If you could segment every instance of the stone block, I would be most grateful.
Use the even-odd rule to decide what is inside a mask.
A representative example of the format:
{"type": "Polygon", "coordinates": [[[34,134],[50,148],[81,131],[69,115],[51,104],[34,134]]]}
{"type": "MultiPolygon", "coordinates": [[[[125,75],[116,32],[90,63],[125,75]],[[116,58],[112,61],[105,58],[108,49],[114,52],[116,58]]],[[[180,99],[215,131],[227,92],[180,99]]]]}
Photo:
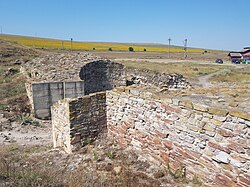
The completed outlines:
{"type": "Polygon", "coordinates": [[[191,100],[181,100],[179,104],[180,105],[190,109],[193,109],[193,104],[191,100]]]}
{"type": "Polygon", "coordinates": [[[207,123],[206,123],[203,128],[204,130],[214,132],[216,128],[216,126],[210,123],[211,124],[207,123]]]}
{"type": "Polygon", "coordinates": [[[222,125],[223,122],[220,121],[215,119],[211,119],[211,123],[218,126],[222,125]]]}
{"type": "Polygon", "coordinates": [[[139,96],[141,91],[139,90],[141,89],[134,88],[129,90],[130,94],[137,96],[139,96]]]}
{"type": "Polygon", "coordinates": [[[249,122],[250,120],[250,114],[240,111],[236,110],[232,110],[228,112],[230,113],[229,114],[235,117],[236,117],[248,120],[249,122]]]}
{"type": "Polygon", "coordinates": [[[230,162],[229,157],[230,159],[230,155],[228,153],[221,151],[215,156],[211,158],[213,159],[213,160],[219,163],[229,164],[228,163],[230,162]]]}
{"type": "Polygon", "coordinates": [[[208,107],[205,105],[194,103],[193,104],[193,109],[196,110],[204,112],[207,112],[208,111],[208,107]]]}
{"type": "Polygon", "coordinates": [[[222,109],[213,107],[209,107],[208,110],[209,113],[214,115],[225,116],[229,113],[227,110],[222,109]]]}
{"type": "Polygon", "coordinates": [[[222,146],[217,143],[213,142],[209,141],[211,142],[208,142],[208,145],[213,148],[218,150],[223,151],[229,154],[230,154],[231,150],[230,152],[229,148],[225,147],[222,146]]]}
{"type": "Polygon", "coordinates": [[[224,137],[233,137],[236,135],[234,133],[228,130],[220,129],[218,129],[217,132],[224,137]]]}
{"type": "Polygon", "coordinates": [[[233,179],[223,174],[217,174],[215,178],[215,182],[216,186],[231,187],[235,187],[236,185],[236,184],[233,179]]]}

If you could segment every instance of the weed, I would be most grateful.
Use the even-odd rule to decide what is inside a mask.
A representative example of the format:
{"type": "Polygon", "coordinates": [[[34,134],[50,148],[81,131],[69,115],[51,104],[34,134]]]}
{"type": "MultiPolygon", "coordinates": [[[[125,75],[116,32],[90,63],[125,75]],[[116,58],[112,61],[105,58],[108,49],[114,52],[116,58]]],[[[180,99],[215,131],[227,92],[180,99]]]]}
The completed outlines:
{"type": "Polygon", "coordinates": [[[6,110],[8,107],[8,105],[4,104],[0,104],[0,110],[6,110]]]}
{"type": "Polygon", "coordinates": [[[109,157],[108,158],[112,159],[115,158],[116,155],[115,154],[112,150],[108,150],[109,151],[105,154],[109,157]]]}
{"type": "Polygon", "coordinates": [[[192,186],[196,187],[197,185],[197,187],[202,185],[202,183],[200,179],[199,180],[199,176],[198,178],[195,174],[191,181],[192,185],[192,186]]]}
{"type": "Polygon", "coordinates": [[[198,71],[198,73],[196,74],[201,75],[208,75],[209,73],[210,72],[198,71]]]}
{"type": "Polygon", "coordinates": [[[85,141],[86,146],[87,145],[90,145],[92,141],[91,138],[87,137],[85,141]]]}
{"type": "Polygon", "coordinates": [[[174,178],[175,179],[180,182],[185,182],[186,180],[186,170],[185,166],[181,165],[177,170],[173,172],[170,167],[168,163],[167,169],[169,174],[173,176],[174,178]]]}
{"type": "Polygon", "coordinates": [[[33,120],[31,117],[23,116],[24,115],[20,116],[21,125],[30,125],[34,126],[39,127],[40,125],[39,121],[33,120]]]}
{"type": "Polygon", "coordinates": [[[97,161],[100,159],[98,155],[94,149],[93,154],[93,158],[96,162],[97,161]]]}
{"type": "Polygon", "coordinates": [[[220,71],[215,74],[215,76],[228,76],[233,72],[229,69],[224,69],[220,71]]]}

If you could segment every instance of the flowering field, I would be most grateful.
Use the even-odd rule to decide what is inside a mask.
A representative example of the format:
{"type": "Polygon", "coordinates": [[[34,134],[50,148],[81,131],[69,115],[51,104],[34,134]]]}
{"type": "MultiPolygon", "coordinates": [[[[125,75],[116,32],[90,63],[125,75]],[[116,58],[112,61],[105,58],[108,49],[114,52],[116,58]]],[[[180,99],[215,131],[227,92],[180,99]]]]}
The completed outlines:
{"type": "MultiPolygon", "coordinates": [[[[70,40],[66,40],[48,39],[44,38],[28,37],[24,36],[10,35],[0,34],[0,39],[14,42],[31,47],[36,48],[52,49],[81,50],[85,50],[92,51],[90,50],[106,51],[110,49],[111,47],[112,51],[128,51],[129,46],[133,47],[134,51],[143,51],[145,50],[151,52],[168,52],[169,50],[167,45],[162,45],[152,44],[146,45],[148,44],[142,45],[144,44],[136,44],[116,43],[94,42],[78,42],[74,41],[73,40],[72,45],[70,40]]],[[[173,46],[171,46],[170,51],[171,52],[179,53],[184,52],[184,51],[183,47],[173,46]]],[[[200,49],[188,48],[187,51],[189,53],[201,53],[205,51],[201,49],[200,49]]]]}

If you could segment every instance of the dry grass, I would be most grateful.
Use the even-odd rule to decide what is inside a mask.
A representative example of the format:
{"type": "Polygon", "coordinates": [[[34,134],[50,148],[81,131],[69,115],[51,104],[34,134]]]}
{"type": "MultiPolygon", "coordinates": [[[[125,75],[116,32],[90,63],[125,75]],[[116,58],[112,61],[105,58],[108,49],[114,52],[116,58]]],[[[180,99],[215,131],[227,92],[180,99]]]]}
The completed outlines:
{"type": "Polygon", "coordinates": [[[156,63],[146,62],[126,61],[121,61],[121,63],[128,67],[135,68],[152,70],[152,71],[164,73],[178,73],[188,78],[194,79],[202,75],[213,73],[223,68],[222,66],[214,65],[201,64],[187,63],[156,63]]]}
{"type": "Polygon", "coordinates": [[[250,69],[249,65],[244,65],[245,67],[240,69],[236,68],[227,68],[222,71],[219,72],[214,75],[211,79],[211,81],[218,82],[236,82],[246,84],[250,84],[250,69]]]}

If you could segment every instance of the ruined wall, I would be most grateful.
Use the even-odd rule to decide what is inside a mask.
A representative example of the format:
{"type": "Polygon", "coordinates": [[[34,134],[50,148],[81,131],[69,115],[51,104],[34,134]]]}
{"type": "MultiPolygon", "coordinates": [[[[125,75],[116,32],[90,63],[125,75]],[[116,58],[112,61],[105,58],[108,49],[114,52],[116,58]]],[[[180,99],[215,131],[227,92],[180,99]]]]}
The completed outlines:
{"type": "Polygon", "coordinates": [[[100,92],[95,94],[91,94],[77,99],[69,99],[60,101],[52,106],[52,113],[53,141],[54,147],[63,147],[66,152],[70,153],[73,151],[78,149],[97,138],[101,134],[107,132],[106,106],[106,92],[100,92]]]}
{"type": "Polygon", "coordinates": [[[85,95],[84,90],[84,82],[82,81],[77,81],[73,82],[54,82],[40,83],[26,84],[26,88],[28,97],[29,97],[32,108],[36,118],[43,119],[48,119],[52,116],[50,110],[52,105],[56,102],[62,99],[67,98],[75,98],[80,97],[85,95]]]}
{"type": "Polygon", "coordinates": [[[157,95],[142,88],[138,87],[121,87],[110,91],[93,94],[76,99],[69,99],[60,101],[52,107],[52,115],[53,139],[55,147],[63,147],[69,153],[80,148],[90,141],[95,139],[100,134],[106,133],[124,148],[130,147],[138,151],[146,157],[156,161],[160,161],[164,166],[169,166],[173,172],[181,168],[186,168],[186,175],[188,178],[199,177],[205,184],[219,186],[249,186],[250,182],[250,115],[244,112],[217,108],[208,105],[200,104],[191,100],[166,97],[166,95],[157,95]]]}
{"type": "Polygon", "coordinates": [[[239,111],[229,111],[195,103],[189,100],[180,100],[173,98],[159,98],[146,91],[145,92],[137,88],[120,88],[107,92],[107,118],[108,134],[112,137],[123,147],[131,147],[141,152],[145,156],[159,160],[165,165],[169,165],[172,170],[176,170],[182,167],[186,168],[187,177],[191,178],[195,175],[202,179],[204,183],[217,186],[250,186],[250,115],[239,111]]]}
{"type": "Polygon", "coordinates": [[[65,100],[61,100],[56,103],[55,103],[51,109],[52,127],[53,147],[62,147],[67,153],[71,153],[71,144],[70,129],[70,125],[69,106],[69,99],[63,99],[65,100]]]}
{"type": "Polygon", "coordinates": [[[140,84],[144,85],[155,86],[159,88],[168,88],[181,89],[190,88],[191,86],[185,79],[181,74],[170,74],[155,72],[150,70],[142,69],[126,68],[126,75],[128,84],[140,84]]]}
{"type": "Polygon", "coordinates": [[[87,94],[102,91],[110,90],[115,87],[121,86],[125,86],[126,82],[124,74],[124,66],[121,64],[113,62],[106,60],[99,60],[87,64],[82,67],[79,75],[82,80],[84,80],[84,86],[86,95],[87,94]]]}

